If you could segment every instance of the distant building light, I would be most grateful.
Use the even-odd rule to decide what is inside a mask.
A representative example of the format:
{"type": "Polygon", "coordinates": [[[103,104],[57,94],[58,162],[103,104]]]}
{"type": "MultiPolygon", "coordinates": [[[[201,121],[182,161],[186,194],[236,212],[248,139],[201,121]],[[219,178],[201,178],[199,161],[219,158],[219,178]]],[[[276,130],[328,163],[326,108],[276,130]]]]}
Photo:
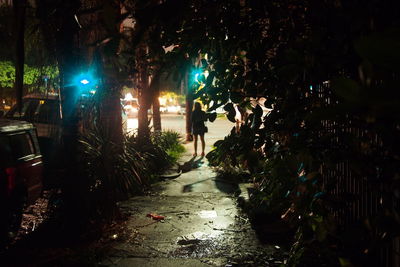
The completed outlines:
{"type": "Polygon", "coordinates": [[[134,99],[131,93],[127,92],[129,93],[125,94],[125,96],[124,100],[129,101],[130,101],[134,99]]]}

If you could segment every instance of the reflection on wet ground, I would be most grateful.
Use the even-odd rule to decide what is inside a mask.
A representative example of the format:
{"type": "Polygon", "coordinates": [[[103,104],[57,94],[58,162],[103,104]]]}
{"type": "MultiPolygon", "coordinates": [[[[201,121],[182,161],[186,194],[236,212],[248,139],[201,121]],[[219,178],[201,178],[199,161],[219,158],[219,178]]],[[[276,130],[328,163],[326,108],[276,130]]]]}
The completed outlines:
{"type": "Polygon", "coordinates": [[[240,191],[238,184],[227,180],[217,178],[215,173],[208,167],[206,159],[198,159],[190,158],[182,165],[190,166],[190,170],[184,171],[180,177],[159,183],[153,195],[136,197],[120,204],[120,208],[126,213],[131,214],[127,227],[133,235],[129,238],[122,238],[113,245],[111,252],[106,255],[101,263],[106,265],[141,266],[152,266],[162,264],[168,266],[278,266],[284,262],[285,254],[277,244],[265,244],[258,239],[246,215],[237,207],[236,196],[240,191]],[[164,220],[155,222],[146,217],[149,212],[165,216],[164,220]],[[143,259],[151,259],[144,263],[143,259]]]}
{"type": "Polygon", "coordinates": [[[53,190],[47,190],[42,193],[42,195],[34,204],[29,206],[24,209],[24,211],[20,228],[11,242],[11,244],[23,238],[29,234],[35,231],[49,216],[48,207],[49,209],[49,202],[51,198],[56,192],[53,190]]]}
{"type": "Polygon", "coordinates": [[[208,178],[193,183],[184,185],[182,191],[182,192],[186,193],[191,192],[197,192],[196,187],[201,187],[202,185],[201,184],[208,181],[212,181],[215,183],[215,187],[221,192],[229,194],[238,194],[240,191],[238,184],[233,183],[228,181],[217,178],[208,178]]]}

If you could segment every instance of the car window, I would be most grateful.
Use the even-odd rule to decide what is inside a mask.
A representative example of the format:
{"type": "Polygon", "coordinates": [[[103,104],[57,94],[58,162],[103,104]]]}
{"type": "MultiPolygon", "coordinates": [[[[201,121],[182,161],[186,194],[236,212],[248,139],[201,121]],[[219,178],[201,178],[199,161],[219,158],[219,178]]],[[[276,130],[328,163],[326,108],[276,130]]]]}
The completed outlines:
{"type": "Polygon", "coordinates": [[[25,99],[22,104],[21,111],[20,113],[16,106],[13,107],[13,108],[7,115],[8,118],[19,119],[24,119],[30,121],[32,121],[33,118],[32,118],[34,110],[35,110],[38,103],[38,101],[33,99],[25,99]]]}
{"type": "Polygon", "coordinates": [[[14,155],[16,159],[18,159],[31,155],[35,154],[35,151],[32,139],[29,133],[25,132],[21,133],[19,133],[12,135],[9,136],[10,140],[10,145],[14,155]]]}
{"type": "Polygon", "coordinates": [[[60,119],[60,115],[59,106],[57,101],[47,100],[40,100],[39,103],[36,108],[34,115],[34,121],[40,123],[44,123],[53,124],[57,123],[60,119]]]}

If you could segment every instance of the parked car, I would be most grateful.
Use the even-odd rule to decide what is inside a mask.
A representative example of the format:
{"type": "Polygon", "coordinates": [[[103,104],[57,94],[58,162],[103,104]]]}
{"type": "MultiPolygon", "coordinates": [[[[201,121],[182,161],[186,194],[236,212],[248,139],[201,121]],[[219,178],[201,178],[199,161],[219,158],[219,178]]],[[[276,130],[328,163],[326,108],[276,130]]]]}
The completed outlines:
{"type": "Polygon", "coordinates": [[[159,107],[160,113],[166,113],[168,110],[167,106],[163,105],[160,105],[160,109],[159,107]]]}
{"type": "MultiPolygon", "coordinates": [[[[58,94],[29,94],[23,98],[21,110],[19,110],[15,104],[4,116],[5,118],[13,120],[22,120],[30,122],[36,127],[39,141],[44,160],[47,166],[59,165],[61,163],[60,154],[57,154],[60,150],[62,131],[62,120],[60,99],[58,94]]],[[[91,101],[86,97],[82,96],[77,104],[80,113],[86,113],[87,105],[91,101]]],[[[127,133],[127,116],[122,108],[121,112],[123,132],[127,133]]]]}
{"type": "MultiPolygon", "coordinates": [[[[24,120],[33,123],[37,129],[39,139],[40,138],[48,138],[58,140],[61,136],[62,131],[61,130],[62,123],[61,118],[61,104],[58,94],[29,94],[23,98],[21,110],[20,112],[15,104],[3,117],[14,120],[24,120]]],[[[78,101],[80,112],[84,112],[90,100],[83,97],[78,101]]],[[[123,126],[123,130],[126,132],[127,119],[124,110],[121,110],[121,114],[123,126]]]]}
{"type": "Polygon", "coordinates": [[[59,98],[57,94],[31,94],[24,97],[22,101],[21,111],[20,112],[15,104],[5,115],[5,118],[16,120],[22,120],[30,122],[34,124],[37,129],[39,137],[52,138],[60,138],[61,134],[61,111],[59,98]]]}
{"type": "Polygon", "coordinates": [[[138,108],[139,110],[138,100],[135,98],[131,99],[133,100],[122,100],[123,108],[126,114],[129,118],[137,117],[138,115],[138,108]]]}
{"type": "Polygon", "coordinates": [[[167,111],[166,111],[167,113],[176,114],[180,114],[181,110],[181,106],[179,105],[171,105],[167,106],[167,111]]]}
{"type": "Polygon", "coordinates": [[[179,109],[178,112],[179,115],[186,115],[186,104],[181,104],[179,109]]]}
{"type": "Polygon", "coordinates": [[[53,181],[50,177],[49,173],[53,170],[58,169],[62,161],[61,139],[62,133],[62,126],[60,101],[58,95],[59,94],[29,94],[22,99],[21,111],[19,110],[15,104],[5,115],[5,119],[27,121],[31,123],[35,126],[45,166],[44,182],[46,187],[52,185],[53,181]]]}
{"type": "Polygon", "coordinates": [[[42,190],[42,174],[43,168],[42,157],[39,146],[36,129],[32,124],[24,121],[16,121],[4,119],[0,119],[0,214],[0,239],[4,239],[6,233],[18,230],[21,222],[23,207],[34,203],[41,194],[42,190]]]}

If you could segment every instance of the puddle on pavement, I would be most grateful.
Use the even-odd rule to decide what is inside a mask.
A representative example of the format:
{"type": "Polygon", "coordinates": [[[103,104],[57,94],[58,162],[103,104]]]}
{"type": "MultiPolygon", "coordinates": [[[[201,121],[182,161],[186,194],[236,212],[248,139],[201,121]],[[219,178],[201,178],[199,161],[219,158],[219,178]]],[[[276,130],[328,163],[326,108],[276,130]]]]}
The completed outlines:
{"type": "Polygon", "coordinates": [[[47,190],[43,192],[42,197],[38,198],[35,203],[25,208],[22,219],[21,226],[18,232],[13,241],[14,242],[19,240],[23,238],[27,235],[35,231],[49,216],[49,200],[51,196],[55,194],[54,190],[47,190]]]}
{"type": "Polygon", "coordinates": [[[184,242],[179,242],[182,240],[197,240],[202,241],[210,239],[215,238],[220,235],[217,232],[207,233],[199,231],[195,232],[178,238],[178,243],[186,243],[184,242]]]}
{"type": "Polygon", "coordinates": [[[217,232],[207,233],[199,231],[178,238],[177,244],[180,246],[170,254],[174,256],[187,258],[194,257],[204,257],[209,256],[222,252],[226,245],[226,243],[224,246],[219,237],[221,235],[217,232]]]}

